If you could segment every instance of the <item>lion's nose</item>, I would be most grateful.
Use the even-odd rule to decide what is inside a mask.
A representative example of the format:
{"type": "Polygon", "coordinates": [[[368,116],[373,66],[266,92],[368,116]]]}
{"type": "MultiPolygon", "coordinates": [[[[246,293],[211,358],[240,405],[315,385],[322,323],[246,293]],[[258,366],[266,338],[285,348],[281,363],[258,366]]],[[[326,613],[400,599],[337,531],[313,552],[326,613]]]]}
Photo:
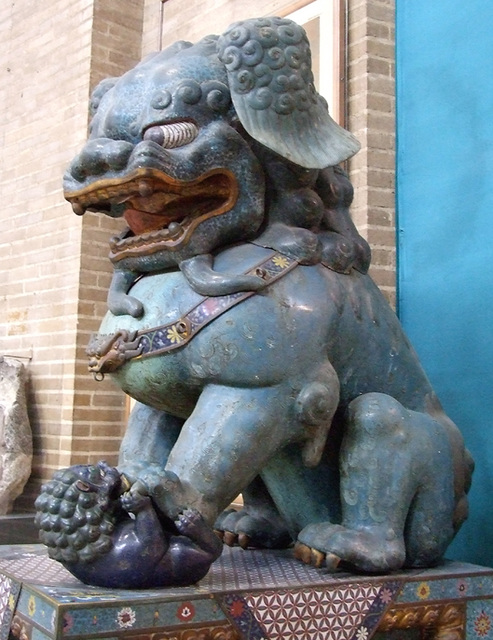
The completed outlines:
{"type": "Polygon", "coordinates": [[[104,138],[100,138],[88,141],[81,153],[75,158],[70,167],[69,171],[74,179],[81,182],[90,177],[103,175],[104,174],[123,170],[127,165],[128,160],[134,147],[131,143],[121,140],[115,140],[104,138]]]}

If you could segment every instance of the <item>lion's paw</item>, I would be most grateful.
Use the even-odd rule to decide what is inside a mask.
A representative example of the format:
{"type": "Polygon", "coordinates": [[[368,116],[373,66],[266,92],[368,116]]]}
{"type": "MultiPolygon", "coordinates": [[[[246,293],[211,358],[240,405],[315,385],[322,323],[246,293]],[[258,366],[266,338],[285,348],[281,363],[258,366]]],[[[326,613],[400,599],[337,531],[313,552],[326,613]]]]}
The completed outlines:
{"type": "Polygon", "coordinates": [[[214,526],[216,532],[226,545],[231,546],[238,545],[245,549],[249,547],[280,549],[288,547],[292,543],[292,539],[288,531],[280,517],[268,519],[258,516],[252,516],[244,509],[240,511],[230,510],[225,511],[217,520],[214,526]]]}
{"type": "Polygon", "coordinates": [[[321,568],[324,566],[330,571],[335,571],[341,561],[340,557],[334,554],[321,552],[317,549],[308,546],[298,541],[294,547],[294,556],[306,564],[313,566],[317,568],[321,568]]]}
{"type": "Polygon", "coordinates": [[[295,550],[296,557],[309,564],[316,566],[326,565],[330,570],[334,570],[341,560],[353,567],[364,572],[375,573],[384,573],[399,569],[404,565],[406,554],[404,540],[391,529],[376,526],[363,528],[359,530],[329,523],[315,523],[307,526],[300,532],[295,550]]]}

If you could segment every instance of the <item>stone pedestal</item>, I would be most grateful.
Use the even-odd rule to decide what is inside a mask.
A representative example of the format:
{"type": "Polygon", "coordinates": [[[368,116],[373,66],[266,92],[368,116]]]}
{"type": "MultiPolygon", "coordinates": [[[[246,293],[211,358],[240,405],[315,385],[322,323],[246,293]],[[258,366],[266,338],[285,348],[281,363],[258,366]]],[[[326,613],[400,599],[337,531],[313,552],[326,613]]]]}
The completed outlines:
{"type": "Polygon", "coordinates": [[[57,563],[48,559],[45,548],[38,545],[0,546],[0,638],[21,638],[25,640],[65,639],[158,640],[347,640],[436,638],[442,640],[480,640],[493,638],[493,570],[468,564],[445,562],[435,569],[401,572],[388,576],[356,576],[341,572],[331,574],[308,567],[293,559],[290,552],[252,551],[226,548],[205,579],[193,587],[137,591],[109,590],[82,585],[57,563]]]}

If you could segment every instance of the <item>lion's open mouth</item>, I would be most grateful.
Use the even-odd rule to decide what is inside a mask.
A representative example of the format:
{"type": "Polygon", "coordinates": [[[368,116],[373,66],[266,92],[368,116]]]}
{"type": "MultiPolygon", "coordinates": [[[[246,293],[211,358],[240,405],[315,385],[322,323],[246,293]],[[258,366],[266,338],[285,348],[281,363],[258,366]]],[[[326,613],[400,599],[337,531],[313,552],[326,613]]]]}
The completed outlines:
{"type": "Polygon", "coordinates": [[[139,168],[125,179],[110,179],[102,180],[80,190],[65,193],[65,198],[71,202],[74,212],[80,215],[87,210],[109,213],[113,208],[120,208],[129,228],[110,240],[110,258],[114,262],[129,256],[137,257],[154,253],[161,250],[176,250],[186,245],[195,228],[206,219],[220,215],[233,207],[238,197],[238,186],[234,176],[228,169],[215,169],[191,181],[178,181],[155,169],[139,168]]]}

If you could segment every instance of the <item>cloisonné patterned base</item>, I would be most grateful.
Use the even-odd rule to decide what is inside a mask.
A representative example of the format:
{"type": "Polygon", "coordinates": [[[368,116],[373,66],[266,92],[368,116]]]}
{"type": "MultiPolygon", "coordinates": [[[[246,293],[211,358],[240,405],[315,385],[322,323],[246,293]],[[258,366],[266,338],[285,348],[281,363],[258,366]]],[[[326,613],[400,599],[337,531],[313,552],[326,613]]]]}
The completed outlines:
{"type": "Polygon", "coordinates": [[[194,587],[132,591],[103,589],[82,585],[58,564],[48,558],[42,545],[0,546],[0,639],[17,638],[24,640],[66,639],[149,640],[367,640],[412,640],[424,637],[435,637],[450,640],[493,640],[493,570],[467,564],[447,562],[434,569],[402,572],[387,576],[356,576],[341,572],[332,574],[306,566],[292,558],[291,552],[253,551],[226,548],[207,576],[194,587]]]}

